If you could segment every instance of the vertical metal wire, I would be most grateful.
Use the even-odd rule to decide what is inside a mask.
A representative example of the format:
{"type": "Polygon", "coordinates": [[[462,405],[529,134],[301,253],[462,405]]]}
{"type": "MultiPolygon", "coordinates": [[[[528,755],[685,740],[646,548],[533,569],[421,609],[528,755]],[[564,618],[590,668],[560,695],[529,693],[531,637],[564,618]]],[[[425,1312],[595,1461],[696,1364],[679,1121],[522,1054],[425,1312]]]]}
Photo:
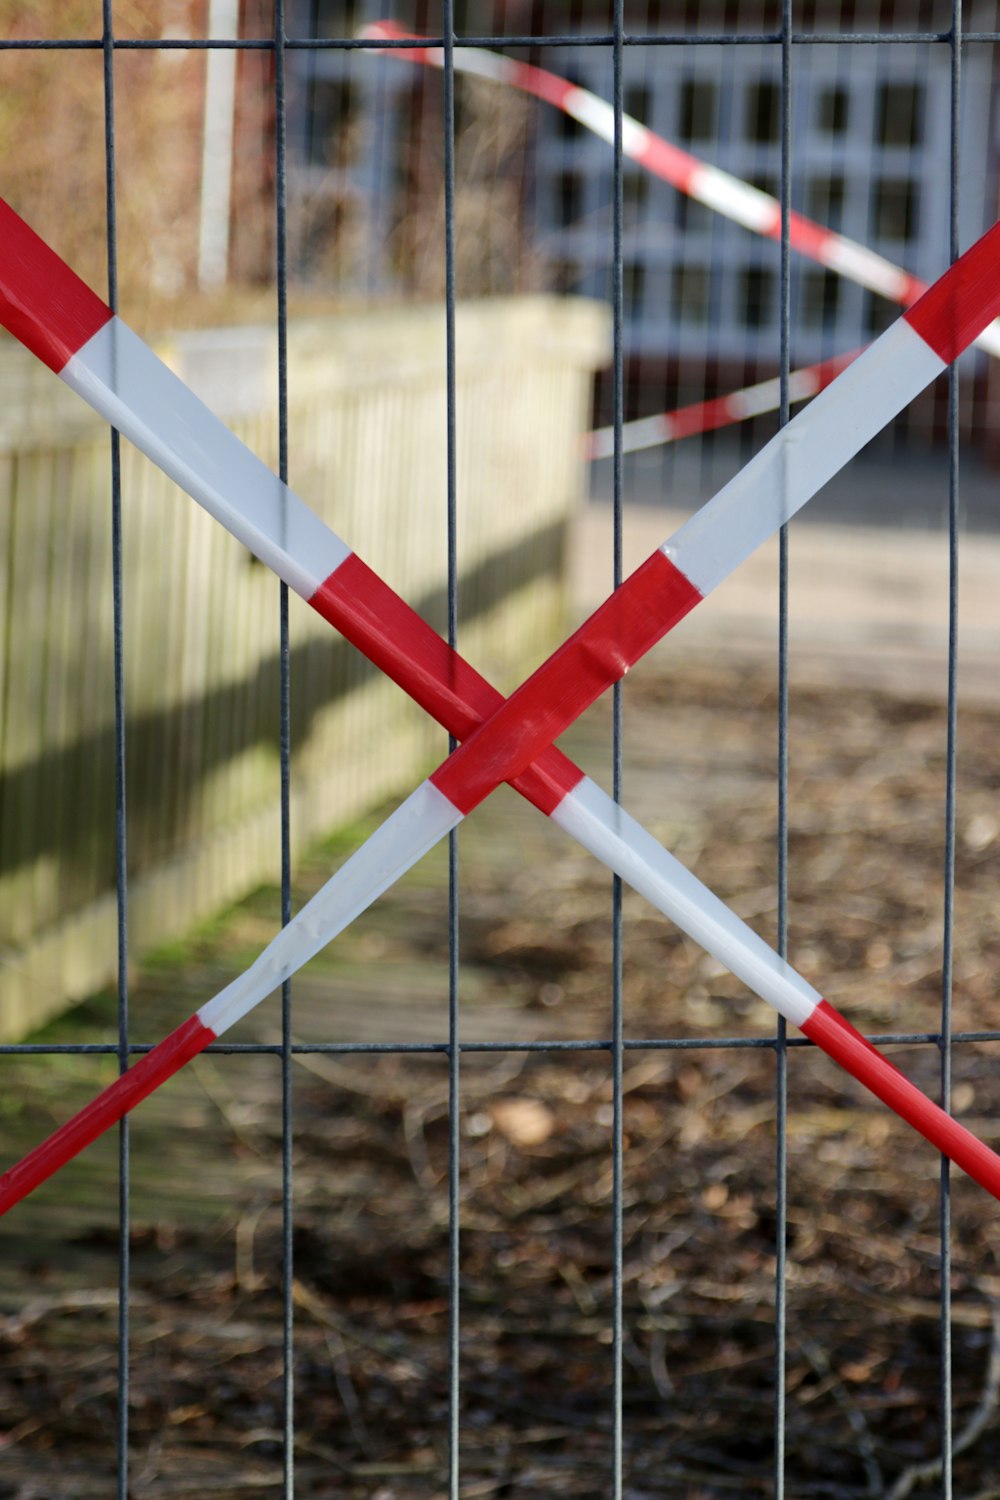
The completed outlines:
{"type": "MultiPolygon", "coordinates": [[[[785,1020],[779,1016],[776,1035],[775,1336],[774,1487],[776,1500],[785,1494],[787,1311],[787,1116],[788,1082],[787,1032],[785,1020]]],[[[782,0],[781,29],[781,158],[780,181],[781,224],[780,271],[780,426],[789,421],[790,319],[790,219],[792,127],[792,0],[782,0]]],[[[788,934],[788,593],[789,571],[788,529],[782,526],[779,541],[778,720],[778,763],[777,896],[778,949],[782,957],[787,956],[788,934]]]]}
{"type": "MultiPolygon", "coordinates": [[[[948,371],[949,541],[948,546],[949,590],[943,940],[940,1039],[941,1101],[944,1109],[951,1111],[952,1020],[957,764],[958,517],[959,513],[959,384],[957,368],[953,362],[948,371]]],[[[952,1271],[950,1161],[942,1155],[940,1173],[940,1285],[942,1497],[952,1500],[953,1399],[952,1378],[951,1278],[952,1271]]],[[[950,44],[950,124],[949,255],[953,262],[959,255],[959,200],[962,0],[952,0],[950,44]]]]}
{"type": "MultiPolygon", "coordinates": [[[[458,829],[454,829],[448,838],[449,1024],[449,1320],[448,1487],[450,1500],[458,1500],[460,1481],[459,1459],[461,1378],[460,1365],[460,1145],[459,1122],[460,1096],[459,962],[459,870],[458,829]]],[[[443,88],[445,251],[447,535],[448,637],[450,646],[457,647],[458,617],[456,385],[455,161],[454,0],[443,0],[444,61],[443,88]]],[[[457,741],[449,735],[449,750],[455,749],[457,741]]]]}
{"type": "MultiPolygon", "coordinates": [[[[942,1102],[950,1108],[957,780],[957,669],[959,466],[959,384],[954,366],[949,372],[949,633],[940,1060],[942,1102]]],[[[457,838],[449,843],[449,1494],[458,1497],[460,1415],[459,1156],[460,1056],[457,838]]],[[[119,437],[111,432],[112,567],[114,626],[115,772],[119,1067],[127,1068],[129,1040],[126,782],[121,474],[119,437]]],[[[444,0],[444,136],[447,378],[448,632],[455,645],[458,625],[455,364],[455,195],[454,0],[444,0]]],[[[613,1250],[613,1493],[620,1500],[623,1488],[622,1351],[623,1144],[622,1103],[623,1019],[621,882],[616,878],[612,888],[613,1250]]],[[[623,174],[622,145],[624,2],[615,0],[613,47],[615,125],[612,216],[614,584],[622,577],[624,362],[623,174]]],[[[294,1487],[293,1195],[292,1167],[291,987],[282,986],[282,1221],[283,1225],[284,1495],[290,1498],[294,1487]]],[[[787,1058],[784,1022],[779,1022],[776,1045],[776,1282],[774,1495],[784,1496],[785,1430],[787,1170],[787,1058]]],[[[288,476],[287,387],[287,119],[285,81],[285,0],[275,0],[274,22],[279,465],[282,479],[288,476]]],[[[787,423],[791,320],[789,222],[792,169],[792,0],[781,0],[781,71],[780,422],[787,423]]],[[[119,1259],[117,1485],[119,1500],[128,1494],[129,1397],[130,1167],[128,1118],[119,1132],[119,1259]]],[[[788,538],[784,529],[780,536],[778,671],[778,945],[784,954],[788,943],[788,538]]],[[[951,1205],[949,1163],[942,1158],[940,1199],[942,1495],[952,1495],[951,1205]]],[[[102,0],[108,302],[118,309],[113,0],[102,0]]],[[[287,587],[280,586],[281,922],[291,917],[289,620],[287,587]]],[[[950,255],[958,256],[962,0],[951,0],[950,255]]],[[[613,781],[616,800],[622,792],[623,722],[621,689],[615,687],[613,708],[613,781]]]]}
{"type": "MultiPolygon", "coordinates": [[[[612,1137],[613,1174],[612,1191],[612,1500],[621,1500],[623,1489],[623,1060],[624,1051],[622,881],[616,874],[612,882],[612,1080],[613,1102],[612,1137]]],[[[615,0],[613,19],[613,96],[614,118],[612,216],[613,391],[613,583],[617,589],[622,578],[624,364],[623,333],[624,305],[623,236],[623,0],[615,0]]],[[[622,684],[619,680],[613,689],[613,793],[616,803],[621,801],[623,753],[623,705],[622,684]]]]}
{"type": "MultiPolygon", "coordinates": [[[[283,1492],[287,1500],[294,1494],[294,1251],[292,1081],[292,989],[290,980],[283,981],[281,993],[282,1252],[283,1348],[283,1492]]],[[[288,483],[287,367],[287,130],[285,46],[285,0],[275,0],[274,21],[276,217],[276,265],[278,380],[279,478],[288,483]]],[[[281,926],[291,921],[290,738],[290,653],[288,585],[279,584],[279,721],[281,828],[281,926]]]]}
{"type": "MultiPolygon", "coordinates": [[[[126,808],[126,753],[120,435],[113,428],[110,437],[114,687],[115,847],[117,918],[117,995],[119,1072],[126,1072],[129,1060],[127,831],[126,808]]],[[[118,1192],[119,1240],[117,1466],[117,1500],[127,1500],[129,1448],[130,1228],[130,1127],[127,1115],[119,1123],[119,1185],[118,1192]]],[[[106,236],[108,271],[108,304],[115,313],[118,305],[113,0],[103,0],[102,29],[105,151],[106,236]]]]}

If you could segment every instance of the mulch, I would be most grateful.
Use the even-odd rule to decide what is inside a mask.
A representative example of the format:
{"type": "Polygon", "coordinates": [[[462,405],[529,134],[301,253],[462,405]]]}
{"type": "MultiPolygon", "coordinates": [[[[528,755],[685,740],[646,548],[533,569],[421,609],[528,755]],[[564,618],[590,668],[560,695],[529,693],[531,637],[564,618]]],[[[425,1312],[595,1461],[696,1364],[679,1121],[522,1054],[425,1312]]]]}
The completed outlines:
{"type": "MultiPolygon", "coordinates": [[[[776,1345],[786,1341],[786,1494],[823,1500],[893,1500],[941,1493],[940,1163],[930,1148],[809,1046],[776,1047],[771,1012],[628,891],[623,900],[622,1446],[625,1496],[693,1499],[774,1493],[776,1345]],[[786,1322],[776,1323],[776,1229],[781,1171],[787,1171],[786,1322]],[[777,1124],[781,1079],[787,1078],[787,1158],[777,1124]]],[[[462,1055],[459,1101],[461,1492],[466,1498],[612,1494],[614,1237],[611,879],[506,792],[470,819],[461,836],[461,1035],[472,1043],[589,1041],[590,1050],[481,1050],[462,1055]]],[[[441,1051],[299,1054],[293,1069],[295,1494],[360,1500],[427,1500],[447,1493],[449,1382],[449,1072],[441,1051]]],[[[273,1055],[206,1056],[134,1117],[129,1495],[243,1498],[281,1489],[283,1417],[280,1071],[273,1055]]],[[[946,725],[938,699],[797,685],[790,718],[789,947],[796,966],[869,1033],[939,1033],[945,878],[946,725]]],[[[95,1149],[0,1224],[0,1498],[66,1500],[114,1493],[117,1392],[116,1148],[95,1149]]],[[[624,802],[772,943],[777,933],[775,680],[770,669],[690,666],[671,676],[656,660],[627,682],[624,802]]],[[[448,1038],[446,859],[437,854],[376,906],[295,985],[297,1039],[438,1046],[448,1038]]],[[[1000,1496],[1000,1291],[995,1202],[956,1171],[950,1183],[954,1493],[1000,1496]]],[[[979,707],[959,715],[953,1028],[959,1033],[999,1029],[1000,711],[979,707]]],[[[180,947],[153,957],[132,988],[134,1034],[152,1040],[216,989],[274,930],[275,893],[263,890],[180,947]]],[[[13,1153],[31,1144],[110,1072],[107,1061],[20,1058],[0,1107],[13,1153]]],[[[993,1041],[955,1045],[951,1105],[972,1128],[995,1141],[1000,1095],[993,1041]]],[[[609,709],[597,705],[567,744],[608,785],[609,709]]],[[[46,1033],[60,1039],[105,1040],[114,1034],[108,997],[98,997],[46,1033]]],[[[891,1056],[930,1093],[939,1090],[939,1047],[895,1045],[891,1056]]],[[[321,850],[297,876],[297,899],[315,888],[360,830],[321,850]]],[[[280,1023],[274,1000],[235,1039],[275,1041],[280,1023]]]]}

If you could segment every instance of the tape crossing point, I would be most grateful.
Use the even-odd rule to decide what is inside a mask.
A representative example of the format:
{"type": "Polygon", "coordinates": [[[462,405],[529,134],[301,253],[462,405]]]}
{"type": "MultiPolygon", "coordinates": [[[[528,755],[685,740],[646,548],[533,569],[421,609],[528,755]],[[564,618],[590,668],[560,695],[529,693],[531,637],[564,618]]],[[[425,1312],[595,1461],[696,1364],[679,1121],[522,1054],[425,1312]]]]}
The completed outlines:
{"type": "MultiPolygon", "coordinates": [[[[993,1193],[1000,1192],[1000,1160],[929,1101],[870,1046],[860,1059],[846,1021],[550,743],[603,686],[615,680],[757,544],[792,513],[928,380],[934,377],[1000,306],[999,244],[996,227],[946,273],[925,298],[759,454],[754,462],[654,555],[507,703],[396,598],[310,510],[247,451],[110,311],[83,298],[69,268],[55,331],[47,329],[44,300],[26,310],[17,263],[11,275],[13,291],[0,291],[0,309],[40,356],[67,380],[261,557],[466,742],[346,863],[242,975],[0,1180],[0,1211],[4,1211],[254,1006],[347,924],[505,778],[711,950],[771,1004],[837,1058],[888,1102],[905,1098],[905,1117],[993,1193]],[[98,329],[65,320],[63,310],[79,295],[98,329]],[[795,461],[787,446],[809,448],[808,462],[795,461]],[[733,505],[744,515],[734,529],[733,505]]],[[[0,242],[0,287],[6,275],[0,242]]]]}

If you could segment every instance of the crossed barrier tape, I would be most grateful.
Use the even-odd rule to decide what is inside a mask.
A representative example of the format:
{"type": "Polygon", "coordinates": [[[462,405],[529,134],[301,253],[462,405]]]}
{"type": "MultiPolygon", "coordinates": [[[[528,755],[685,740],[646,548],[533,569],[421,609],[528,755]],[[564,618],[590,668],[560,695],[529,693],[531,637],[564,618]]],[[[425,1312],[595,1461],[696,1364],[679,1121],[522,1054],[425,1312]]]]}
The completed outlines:
{"type": "MultiPolygon", "coordinates": [[[[627,114],[621,116],[621,153],[696,201],[766,238],[779,240],[782,233],[782,209],[778,199],[667,141],[627,114]]],[[[554,106],[611,145],[615,140],[615,112],[613,106],[591,91],[545,70],[485,49],[457,47],[452,52],[454,70],[511,86],[554,106]]],[[[928,289],[925,282],[868,248],[793,210],[789,215],[789,239],[792,249],[842,276],[902,306],[909,306],[928,289]]],[[[428,39],[410,32],[390,19],[362,27],[359,36],[372,41],[416,41],[418,46],[371,49],[375,53],[443,69],[444,48],[425,45],[428,39]]],[[[996,357],[1000,355],[1000,323],[985,326],[973,342],[996,357]]]]}
{"type": "Polygon", "coordinates": [[[506,702],[464,662],[210,412],[8,206],[0,202],[0,321],[463,742],[346,863],[244,972],[0,1179],[0,1212],[5,1212],[255,1006],[340,931],[505,779],[688,932],[777,1010],[995,1196],[1000,1197],[1000,1157],[917,1089],[800,976],[552,745],[553,739],[820,487],[929,381],[943,371],[1000,308],[1000,223],[981,239],[895,324],[657,552],[506,702]]]}

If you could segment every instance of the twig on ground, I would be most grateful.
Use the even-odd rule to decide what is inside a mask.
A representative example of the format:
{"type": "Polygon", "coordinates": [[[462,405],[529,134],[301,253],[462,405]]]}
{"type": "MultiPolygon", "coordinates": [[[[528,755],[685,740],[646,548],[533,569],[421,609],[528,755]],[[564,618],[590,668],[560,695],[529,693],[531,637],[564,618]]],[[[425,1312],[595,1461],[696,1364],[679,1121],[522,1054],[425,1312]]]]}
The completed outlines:
{"type": "MultiPolygon", "coordinates": [[[[952,1457],[957,1456],[969,1449],[983,1433],[996,1411],[1000,1394],[1000,1307],[994,1302],[992,1306],[992,1338],[981,1398],[968,1422],[953,1442],[952,1457]]],[[[943,1461],[940,1456],[932,1460],[908,1466],[899,1476],[891,1489],[881,1493],[885,1500],[905,1500],[917,1484],[936,1479],[942,1473],[943,1461]]],[[[1000,1494],[996,1489],[985,1494],[1000,1494]]]]}
{"type": "Polygon", "coordinates": [[[858,1449],[867,1479],[867,1495],[877,1497],[884,1492],[884,1478],[876,1456],[874,1441],[864,1413],[832,1366],[826,1351],[809,1339],[800,1340],[800,1348],[816,1374],[829,1377],[829,1387],[834,1400],[847,1419],[857,1438],[858,1449]]]}

